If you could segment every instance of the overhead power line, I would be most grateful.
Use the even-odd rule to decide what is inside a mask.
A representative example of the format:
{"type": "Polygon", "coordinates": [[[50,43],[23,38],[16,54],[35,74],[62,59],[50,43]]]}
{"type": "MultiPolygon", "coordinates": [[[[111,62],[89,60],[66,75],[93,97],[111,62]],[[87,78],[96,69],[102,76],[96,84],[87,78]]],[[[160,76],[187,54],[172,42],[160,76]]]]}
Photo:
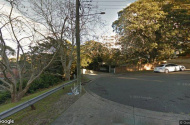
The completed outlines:
{"type": "Polygon", "coordinates": [[[114,9],[121,10],[127,7],[128,5],[127,1],[122,0],[116,1],[118,0],[104,1],[106,0],[101,1],[101,0],[100,1],[96,0],[82,0],[82,2],[90,8],[92,9],[101,10],[99,9],[104,10],[109,10],[114,9]],[[95,7],[95,8],[93,7],[94,5],[95,7]],[[114,5],[115,4],[117,5],[114,5]]]}

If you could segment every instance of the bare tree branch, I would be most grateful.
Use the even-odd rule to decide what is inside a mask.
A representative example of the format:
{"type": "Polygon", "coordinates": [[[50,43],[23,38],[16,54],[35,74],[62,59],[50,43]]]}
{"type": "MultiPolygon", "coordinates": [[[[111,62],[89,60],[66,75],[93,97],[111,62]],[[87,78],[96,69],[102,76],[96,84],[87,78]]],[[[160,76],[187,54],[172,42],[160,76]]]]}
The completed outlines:
{"type": "MultiPolygon", "coordinates": [[[[0,85],[0,88],[2,88],[9,91],[9,92],[12,91],[8,88],[2,85],[0,85]]],[[[1,80],[1,79],[0,78],[0,80],[1,80]]]]}

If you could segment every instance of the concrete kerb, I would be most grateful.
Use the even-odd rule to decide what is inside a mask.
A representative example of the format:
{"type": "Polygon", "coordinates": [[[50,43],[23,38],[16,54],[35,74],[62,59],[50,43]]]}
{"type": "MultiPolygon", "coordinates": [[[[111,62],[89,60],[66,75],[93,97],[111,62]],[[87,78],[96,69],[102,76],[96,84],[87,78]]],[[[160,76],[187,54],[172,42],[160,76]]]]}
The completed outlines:
{"type": "MultiPolygon", "coordinates": [[[[91,91],[86,87],[84,87],[86,92],[96,99],[100,100],[101,101],[97,103],[106,103],[108,104],[113,108],[109,110],[116,110],[125,114],[126,118],[129,118],[125,120],[128,121],[129,124],[134,125],[179,125],[179,120],[190,120],[190,115],[176,114],[172,113],[168,113],[152,111],[144,109],[137,108],[130,106],[123,105],[101,97],[91,91]]],[[[95,80],[92,80],[88,83],[91,84],[95,80]]]]}

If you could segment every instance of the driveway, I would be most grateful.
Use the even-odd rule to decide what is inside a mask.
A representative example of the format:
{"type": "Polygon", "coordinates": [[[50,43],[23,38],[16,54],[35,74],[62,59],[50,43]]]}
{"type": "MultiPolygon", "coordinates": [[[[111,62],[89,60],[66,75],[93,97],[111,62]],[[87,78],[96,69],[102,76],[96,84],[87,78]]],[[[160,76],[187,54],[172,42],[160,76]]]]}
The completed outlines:
{"type": "Polygon", "coordinates": [[[155,111],[171,113],[184,114],[190,114],[190,71],[185,71],[183,72],[175,72],[167,74],[163,73],[143,72],[139,72],[129,73],[117,75],[109,75],[96,79],[85,87],[94,93],[104,98],[118,103],[137,108],[145,109],[155,111]]]}

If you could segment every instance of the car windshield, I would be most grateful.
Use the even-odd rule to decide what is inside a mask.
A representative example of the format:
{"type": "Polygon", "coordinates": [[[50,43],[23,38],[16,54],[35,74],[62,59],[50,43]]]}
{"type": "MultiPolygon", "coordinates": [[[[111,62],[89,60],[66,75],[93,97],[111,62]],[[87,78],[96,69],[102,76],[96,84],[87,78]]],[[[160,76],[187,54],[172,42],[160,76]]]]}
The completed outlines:
{"type": "Polygon", "coordinates": [[[156,67],[163,67],[165,65],[159,65],[156,67]]]}
{"type": "Polygon", "coordinates": [[[170,65],[174,66],[178,66],[179,65],[173,64],[170,65]]]}

